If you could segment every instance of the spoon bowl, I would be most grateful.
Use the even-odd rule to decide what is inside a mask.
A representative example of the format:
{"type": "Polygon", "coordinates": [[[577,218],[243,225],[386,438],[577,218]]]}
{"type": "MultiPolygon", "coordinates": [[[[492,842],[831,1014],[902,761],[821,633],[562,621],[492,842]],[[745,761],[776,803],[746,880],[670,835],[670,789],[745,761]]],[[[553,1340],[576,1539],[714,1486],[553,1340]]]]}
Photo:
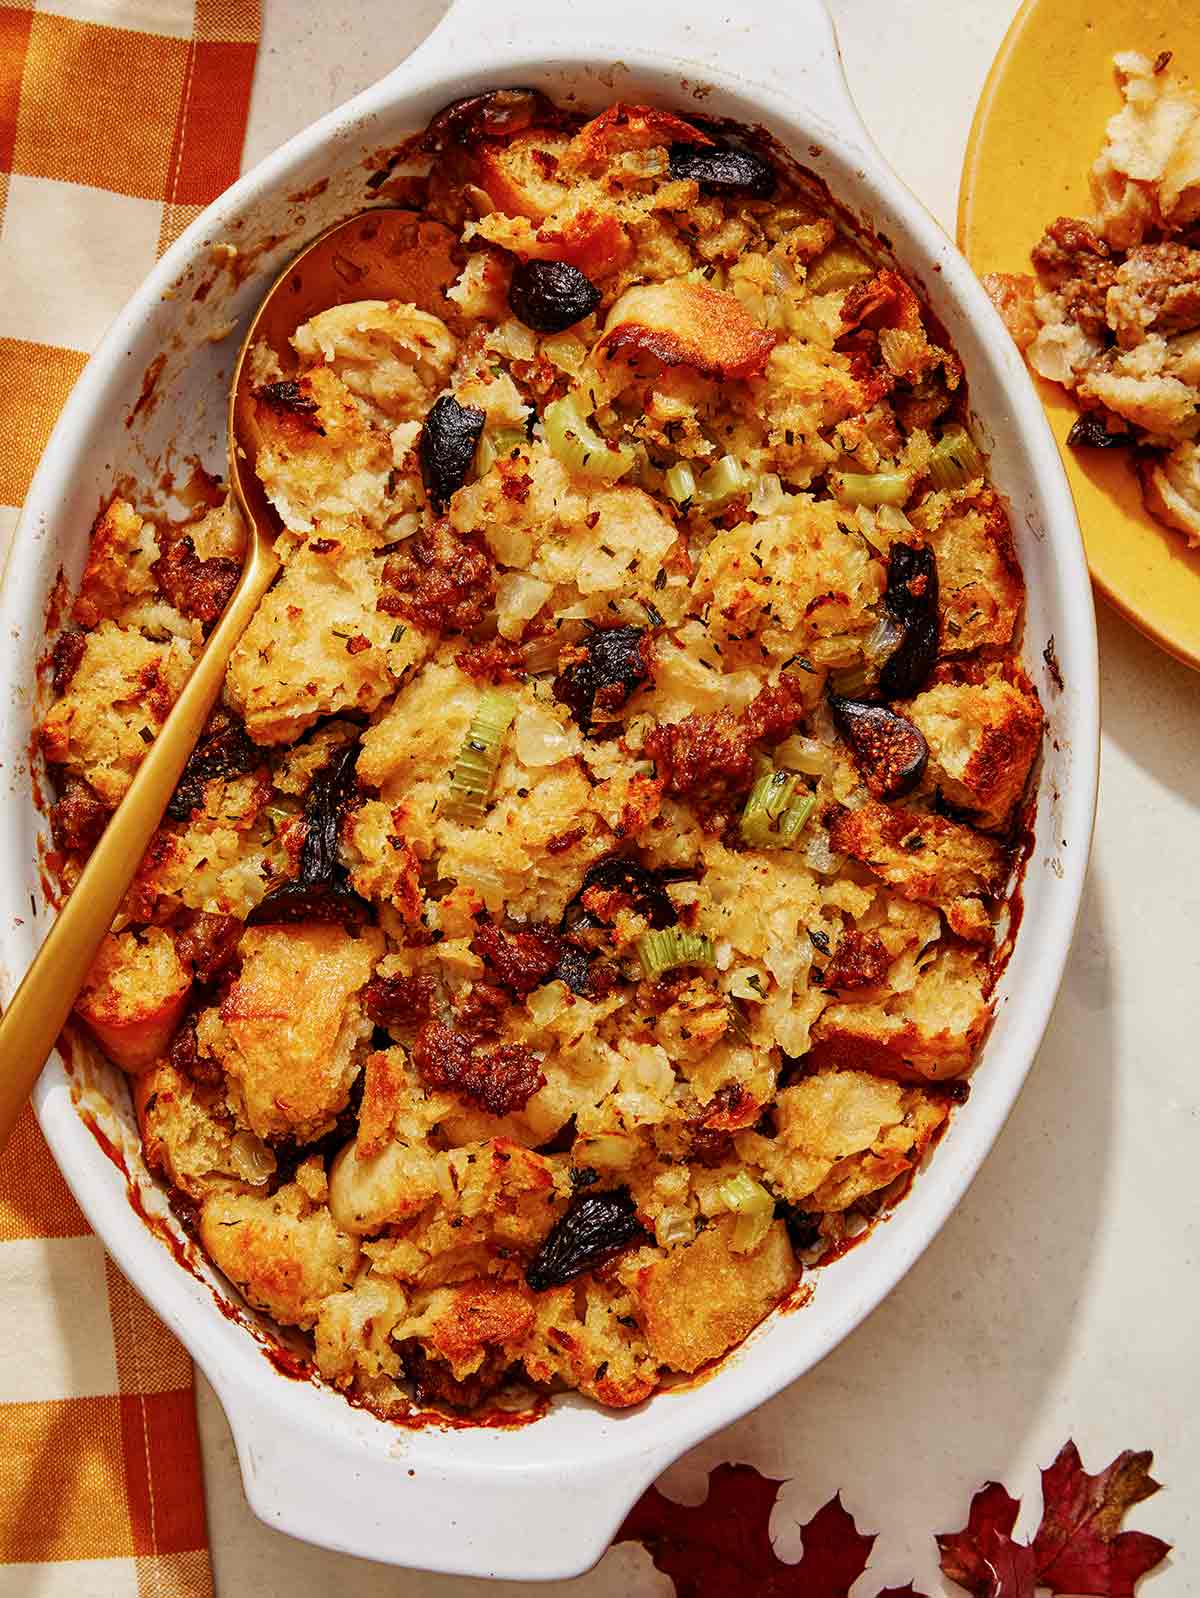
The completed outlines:
{"type": "Polygon", "coordinates": [[[0,1153],[4,1149],[19,1114],[70,1013],[223,686],[229,658],[280,568],[273,544],[281,523],[251,467],[256,448],[251,348],[261,343],[273,351],[285,370],[295,363],[289,340],[297,328],[319,310],[363,299],[401,299],[429,309],[444,308],[444,290],[457,275],[451,231],[405,210],[386,206],[357,214],[322,231],[273,282],[246,331],[234,369],[229,398],[229,485],[245,522],[247,535],[241,578],[181,692],[0,1021],[0,1153]]]}

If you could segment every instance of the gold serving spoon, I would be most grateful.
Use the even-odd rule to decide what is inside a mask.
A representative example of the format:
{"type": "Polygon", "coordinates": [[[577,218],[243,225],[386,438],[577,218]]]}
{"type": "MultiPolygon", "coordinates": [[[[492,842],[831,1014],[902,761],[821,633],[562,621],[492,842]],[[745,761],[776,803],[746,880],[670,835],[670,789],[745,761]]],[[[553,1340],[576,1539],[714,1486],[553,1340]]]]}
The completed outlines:
{"type": "Polygon", "coordinates": [[[250,324],[234,367],[229,400],[229,482],[248,529],[242,577],[163,725],[0,1021],[0,1152],[5,1147],[19,1113],[63,1027],[222,688],[230,656],[280,567],[273,544],[280,524],[252,468],[256,441],[250,348],[262,342],[275,351],[288,371],[291,333],[314,314],[332,306],[365,299],[398,299],[440,315],[449,310],[444,292],[457,276],[451,230],[407,210],[377,207],[325,230],[303,250],[274,282],[250,324]]]}

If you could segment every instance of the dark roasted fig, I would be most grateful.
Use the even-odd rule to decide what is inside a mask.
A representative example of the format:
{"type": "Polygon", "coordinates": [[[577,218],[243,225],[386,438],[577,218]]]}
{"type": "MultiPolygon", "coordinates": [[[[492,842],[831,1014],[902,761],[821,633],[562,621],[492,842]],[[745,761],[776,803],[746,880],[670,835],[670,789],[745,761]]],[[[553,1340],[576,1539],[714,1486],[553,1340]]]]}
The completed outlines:
{"type": "Polygon", "coordinates": [[[870,792],[876,799],[889,800],[907,793],[920,781],[926,766],[928,750],[924,737],[915,725],[886,706],[831,695],[829,702],[835,726],[849,746],[870,792]]]}
{"type": "Polygon", "coordinates": [[[539,90],[530,88],[512,88],[490,91],[453,102],[435,115],[429,124],[422,139],[423,148],[436,151],[449,142],[469,145],[485,138],[509,138],[535,124],[556,122],[561,118],[553,104],[539,90]]]}
{"type": "Polygon", "coordinates": [[[1131,441],[1131,432],[1109,432],[1098,414],[1090,411],[1080,414],[1067,435],[1067,443],[1073,447],[1114,448],[1127,446],[1131,441]]]}
{"type": "Polygon", "coordinates": [[[423,482],[431,502],[438,511],[444,510],[453,494],[462,485],[470,468],[486,419],[484,411],[476,407],[460,405],[452,396],[443,396],[436,401],[427,415],[418,442],[418,452],[423,482]]]}
{"type": "Polygon", "coordinates": [[[799,1252],[807,1251],[815,1246],[821,1239],[820,1225],[822,1217],[820,1212],[805,1211],[791,1201],[779,1200],[776,1204],[775,1214],[777,1219],[782,1219],[793,1248],[799,1252]]]}
{"type": "Polygon", "coordinates": [[[927,546],[896,543],[891,548],[885,604],[890,614],[903,630],[901,640],[882,668],[878,688],[885,699],[908,698],[923,688],[937,660],[940,630],[938,573],[933,550],[927,546]]]}
{"type": "Polygon", "coordinates": [[[358,924],[372,917],[371,907],[349,888],[348,874],[338,857],[338,842],[342,818],[356,789],[357,742],[350,742],[335,751],[330,760],[312,778],[305,806],[306,831],[300,855],[298,877],[267,894],[247,917],[247,925],[319,920],[358,924]]]}
{"type": "Polygon", "coordinates": [[[513,272],[508,295],[508,303],[515,316],[527,326],[542,334],[552,334],[564,331],[592,313],[601,301],[600,290],[579,268],[565,261],[533,259],[517,265],[513,272]]]}
{"type": "Polygon", "coordinates": [[[226,780],[247,774],[265,763],[263,751],[250,740],[241,721],[228,712],[218,708],[211,714],[198,743],[187,762],[165,812],[169,819],[186,823],[194,810],[204,806],[206,783],[219,778],[226,780]]]}
{"type": "Polygon", "coordinates": [[[661,929],[675,924],[677,917],[675,908],[658,874],[631,858],[613,855],[595,862],[586,871],[579,893],[564,913],[564,926],[568,929],[606,924],[607,917],[599,917],[581,902],[591,888],[627,897],[635,911],[646,918],[652,928],[661,929]]]}
{"type": "Polygon", "coordinates": [[[526,1269],[525,1280],[535,1293],[561,1286],[594,1269],[637,1241],[648,1240],[637,1218],[635,1202],[627,1189],[579,1193],[545,1239],[526,1269]]]}
{"type": "Polygon", "coordinates": [[[709,146],[681,142],[671,144],[669,151],[669,172],[674,179],[695,179],[702,193],[720,195],[743,194],[758,200],[772,197],[776,187],[776,175],[770,163],[756,153],[747,149],[724,144],[709,146]]]}
{"type": "Polygon", "coordinates": [[[622,707],[634,689],[649,677],[645,630],[632,625],[594,628],[573,648],[564,653],[568,663],[554,684],[555,699],[570,706],[580,729],[590,731],[594,711],[612,712],[622,707]]]}

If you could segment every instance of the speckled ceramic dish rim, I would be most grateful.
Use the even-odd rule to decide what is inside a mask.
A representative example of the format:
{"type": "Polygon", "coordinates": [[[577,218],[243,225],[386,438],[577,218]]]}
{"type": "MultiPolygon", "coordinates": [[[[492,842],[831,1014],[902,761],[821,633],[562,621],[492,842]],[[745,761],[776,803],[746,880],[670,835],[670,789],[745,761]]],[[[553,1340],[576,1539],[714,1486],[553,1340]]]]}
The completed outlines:
{"type": "MultiPolygon", "coordinates": [[[[465,1574],[535,1580],[574,1575],[598,1559],[628,1506],[671,1459],[797,1379],[867,1316],[926,1247],[956,1205],[1001,1128],[1032,1063],[1057,991],[1080,903],[1094,813],[1099,728],[1094,618],[1075,516],[1057,452],[1019,357],[965,262],[872,146],[846,91],[831,24],[819,0],[743,5],[735,16],[675,0],[649,7],[614,0],[584,17],[548,0],[459,0],[431,39],[387,79],[293,140],[243,179],[189,229],[126,307],[80,380],[51,439],[26,504],[3,595],[0,755],[8,788],[8,822],[0,837],[0,925],[5,995],[25,968],[45,923],[27,755],[47,599],[60,565],[77,578],[92,516],[120,472],[140,477],[192,452],[219,466],[223,396],[233,339],[218,340],[224,324],[244,318],[283,258],[322,226],[364,204],[364,156],[404,138],[450,99],[494,85],[532,84],[591,109],[621,96],[762,123],[895,246],[897,261],[919,281],[966,364],[980,437],[991,451],[994,480],[1008,499],[1030,591],[1024,653],[1051,715],[1021,933],[999,993],[998,1013],[971,1095],[908,1200],[865,1242],[815,1280],[815,1296],[801,1312],[775,1315],[706,1382],[615,1415],[570,1395],[525,1429],[405,1432],[351,1407],[336,1393],[277,1373],[246,1328],[222,1314],[207,1283],[181,1268],[130,1206],[124,1180],[78,1116],[70,1078],[56,1058],[43,1074],[34,1100],[43,1129],[83,1209],[126,1274],[188,1347],[216,1389],[232,1424],[250,1504],[266,1522],[299,1537],[373,1559],[465,1574]],[[155,404],[126,426],[151,361],[166,352],[155,404]],[[214,265],[214,248],[229,240],[242,250],[243,280],[214,265]],[[1041,654],[1052,634],[1065,683],[1056,689],[1041,654]]],[[[128,1113],[102,1104],[109,1080],[77,1071],[74,1089],[102,1112],[138,1179],[145,1177],[128,1113]]]]}

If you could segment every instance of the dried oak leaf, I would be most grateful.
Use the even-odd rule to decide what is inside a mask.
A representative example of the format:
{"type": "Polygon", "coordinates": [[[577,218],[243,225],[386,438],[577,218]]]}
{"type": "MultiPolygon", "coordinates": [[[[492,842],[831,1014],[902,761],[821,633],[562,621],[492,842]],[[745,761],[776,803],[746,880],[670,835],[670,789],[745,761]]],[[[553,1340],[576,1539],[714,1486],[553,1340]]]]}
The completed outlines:
{"type": "Polygon", "coordinates": [[[1171,1545],[1152,1535],[1120,1529],[1127,1510],[1157,1492],[1160,1486],[1149,1474],[1152,1452],[1125,1450],[1096,1476],[1085,1472],[1075,1443],[1069,1440],[1051,1465],[1042,1471],[1044,1512],[1032,1546],[1040,1582],[1057,1594],[1098,1595],[1102,1598],[1130,1598],[1138,1580],[1166,1556],[1171,1545]]]}
{"type": "Polygon", "coordinates": [[[974,1497],[965,1529],[937,1536],[943,1573],[978,1598],[1033,1598],[1038,1587],[1077,1598],[1132,1598],[1137,1581],[1163,1559],[1171,1546],[1150,1534],[1120,1531],[1126,1511],[1159,1489],[1149,1474],[1151,1453],[1126,1450],[1097,1476],[1084,1472],[1077,1447],[1069,1440],[1050,1467],[1042,1471],[1043,1515],[1032,1545],[1016,1543],[1011,1534],[1020,1507],[999,1483],[988,1483],[974,1497]]]}
{"type": "MultiPolygon", "coordinates": [[[[615,1539],[642,1541],[657,1567],[671,1578],[678,1598],[710,1598],[735,1592],[741,1598],[846,1598],[851,1587],[865,1569],[875,1538],[861,1534],[836,1495],[802,1528],[803,1553],[799,1563],[787,1564],[775,1556],[768,1525],[782,1482],[763,1476],[749,1464],[721,1464],[710,1473],[708,1495],[702,1505],[686,1506],[673,1502],[651,1486],[630,1512],[615,1539]]],[[[923,1598],[909,1588],[890,1590],[893,1598],[923,1598]]]]}

